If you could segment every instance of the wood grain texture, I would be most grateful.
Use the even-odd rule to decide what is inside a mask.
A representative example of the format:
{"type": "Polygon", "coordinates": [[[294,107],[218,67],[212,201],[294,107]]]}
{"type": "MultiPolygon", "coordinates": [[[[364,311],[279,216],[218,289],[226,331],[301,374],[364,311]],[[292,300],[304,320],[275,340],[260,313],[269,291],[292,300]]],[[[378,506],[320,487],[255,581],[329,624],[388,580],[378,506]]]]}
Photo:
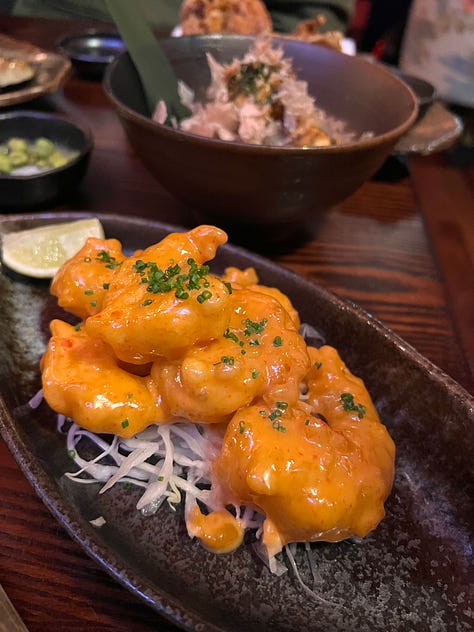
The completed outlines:
{"type": "Polygon", "coordinates": [[[446,291],[448,302],[455,324],[456,331],[465,352],[471,375],[474,375],[474,190],[473,169],[459,170],[454,165],[449,163],[445,155],[435,155],[428,159],[412,158],[410,164],[413,179],[417,184],[418,199],[441,271],[446,291]]]}
{"type": "MultiPolygon", "coordinates": [[[[304,238],[290,247],[274,249],[267,253],[271,258],[365,308],[469,390],[474,387],[469,364],[473,356],[472,337],[472,266],[473,245],[472,216],[472,169],[455,168],[443,156],[409,161],[410,176],[403,173],[395,180],[372,179],[346,201],[308,224],[304,238]]],[[[175,629],[106,575],[57,524],[26,481],[4,444],[0,441],[0,581],[30,631],[146,631],[175,629]]],[[[26,105],[30,108],[59,112],[90,125],[95,143],[89,170],[78,191],[54,208],[130,214],[188,226],[196,223],[196,216],[162,189],[136,158],[98,82],[86,81],[72,76],[62,91],[26,105]]],[[[58,37],[92,24],[0,17],[0,31],[51,49],[58,37]]]]}

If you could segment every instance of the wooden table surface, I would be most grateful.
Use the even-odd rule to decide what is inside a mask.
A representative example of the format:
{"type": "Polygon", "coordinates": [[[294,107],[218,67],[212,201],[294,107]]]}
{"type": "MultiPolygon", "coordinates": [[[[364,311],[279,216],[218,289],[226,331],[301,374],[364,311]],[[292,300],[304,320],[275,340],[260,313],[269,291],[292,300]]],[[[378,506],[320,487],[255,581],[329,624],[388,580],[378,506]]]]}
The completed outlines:
{"type": "MultiPolygon", "coordinates": [[[[343,203],[327,211],[308,226],[305,240],[284,251],[266,253],[274,260],[357,303],[386,324],[468,390],[473,391],[474,326],[473,269],[474,247],[474,166],[471,152],[451,152],[427,157],[412,157],[407,161],[390,159],[373,179],[343,203]]],[[[176,629],[105,574],[60,527],[32,490],[4,444],[0,440],[0,581],[30,631],[109,630],[140,631],[176,629]]],[[[186,226],[196,223],[192,210],[184,207],[161,188],[134,154],[102,90],[100,82],[81,79],[72,75],[62,91],[12,109],[28,108],[61,113],[87,125],[92,129],[95,145],[87,175],[77,191],[52,210],[72,209],[141,216],[186,226]]],[[[0,32],[53,50],[59,36],[91,25],[78,23],[0,16],[0,32]]]]}

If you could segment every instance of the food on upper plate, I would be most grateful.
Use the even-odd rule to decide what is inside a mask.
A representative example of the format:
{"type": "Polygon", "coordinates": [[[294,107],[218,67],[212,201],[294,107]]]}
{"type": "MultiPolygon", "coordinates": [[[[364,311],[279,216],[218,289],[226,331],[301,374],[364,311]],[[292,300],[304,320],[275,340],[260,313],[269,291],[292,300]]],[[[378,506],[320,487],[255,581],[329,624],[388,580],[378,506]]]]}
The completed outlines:
{"type": "Polygon", "coordinates": [[[171,233],[159,243],[125,257],[118,240],[90,238],[82,250],[59,270],[51,286],[60,304],[83,319],[75,326],[56,319],[51,324],[51,338],[41,363],[44,398],[57,413],[74,420],[68,445],[78,452],[75,423],[91,432],[114,435],[109,448],[105,437],[97,438],[109,462],[102,471],[98,456],[89,463],[81,459],[76,462],[87,473],[106,484],[102,491],[134,472],[145,491],[137,506],[150,514],[165,500],[174,505],[185,495],[185,516],[188,532],[214,553],[228,552],[241,544],[246,527],[255,528],[270,562],[286,543],[323,540],[334,542],[354,535],[362,537],[375,528],[384,515],[384,502],[390,492],[394,470],[394,445],[361,380],[353,376],[332,346],[316,348],[304,341],[298,313],[288,297],[276,289],[259,284],[255,270],[230,267],[221,275],[213,274],[207,264],[228,236],[213,226],[200,226],[186,233],[171,233]],[[127,456],[119,455],[117,446],[123,446],[127,456]]]}
{"type": "Polygon", "coordinates": [[[339,51],[342,51],[342,46],[343,34],[339,31],[333,31],[321,32],[321,27],[325,24],[326,20],[324,16],[317,16],[313,19],[301,20],[289,36],[284,36],[294,39],[313,44],[322,46],[339,51]]]}
{"type": "Polygon", "coordinates": [[[33,66],[23,60],[0,57],[0,89],[6,88],[10,86],[14,86],[30,80],[34,77],[35,73],[33,66]]]}
{"type": "MultiPolygon", "coordinates": [[[[180,24],[183,35],[197,35],[219,33],[249,35],[259,35],[263,33],[270,33],[273,29],[272,19],[264,3],[260,0],[183,0],[180,11],[180,24]]],[[[318,15],[314,18],[302,20],[296,26],[290,34],[275,33],[275,36],[295,39],[341,51],[343,35],[340,31],[334,31],[320,32],[327,19],[322,15],[318,15]]]]}
{"type": "MultiPolygon", "coordinates": [[[[285,57],[282,47],[274,47],[270,37],[263,36],[256,38],[253,45],[242,59],[235,59],[229,64],[219,64],[209,52],[207,58],[211,75],[211,83],[206,92],[206,102],[195,102],[194,92],[182,83],[179,84],[181,99],[191,112],[191,116],[180,121],[179,126],[182,130],[203,136],[229,141],[237,141],[250,144],[302,147],[324,147],[354,140],[355,134],[347,130],[345,123],[335,119],[316,106],[315,100],[308,92],[307,81],[299,80],[292,66],[292,61],[285,57]]],[[[160,123],[164,123],[167,113],[162,100],[158,105],[152,118],[160,123]]]]}
{"type": "Polygon", "coordinates": [[[183,0],[180,11],[180,22],[183,34],[188,35],[216,33],[228,33],[233,34],[256,35],[263,32],[270,32],[272,28],[271,18],[262,0],[183,0]]]}
{"type": "Polygon", "coordinates": [[[0,144],[0,174],[24,175],[28,175],[52,169],[60,168],[72,160],[78,154],[75,152],[68,152],[60,149],[50,140],[41,136],[33,141],[22,138],[12,137],[0,144]]]}

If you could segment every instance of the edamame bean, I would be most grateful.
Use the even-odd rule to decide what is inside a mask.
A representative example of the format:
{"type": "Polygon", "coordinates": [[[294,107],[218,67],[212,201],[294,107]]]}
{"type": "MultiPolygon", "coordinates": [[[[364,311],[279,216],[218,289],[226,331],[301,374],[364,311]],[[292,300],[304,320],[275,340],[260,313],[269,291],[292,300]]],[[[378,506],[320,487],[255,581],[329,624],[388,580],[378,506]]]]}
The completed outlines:
{"type": "Polygon", "coordinates": [[[0,145],[0,173],[8,174],[14,172],[14,170],[26,166],[35,166],[41,171],[59,168],[65,165],[77,156],[77,152],[66,154],[60,151],[50,139],[44,137],[40,137],[31,142],[19,137],[11,137],[0,145]]]}

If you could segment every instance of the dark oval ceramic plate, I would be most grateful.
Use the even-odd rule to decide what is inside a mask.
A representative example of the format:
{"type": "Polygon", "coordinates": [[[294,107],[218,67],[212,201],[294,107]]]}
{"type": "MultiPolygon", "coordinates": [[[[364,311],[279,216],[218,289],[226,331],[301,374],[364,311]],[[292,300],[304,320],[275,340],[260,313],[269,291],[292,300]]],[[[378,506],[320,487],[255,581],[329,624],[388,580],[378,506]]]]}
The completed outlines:
{"type": "MultiPolygon", "coordinates": [[[[363,377],[397,446],[397,467],[393,491],[386,505],[387,516],[378,528],[362,542],[320,543],[311,546],[309,554],[316,567],[315,588],[330,605],[309,597],[301,588],[291,571],[281,577],[272,576],[247,543],[231,555],[213,556],[187,537],[182,516],[163,507],[155,516],[145,517],[135,510],[136,492],[117,486],[100,497],[96,485],[81,486],[70,482],[63,474],[70,468],[64,437],[56,431],[55,416],[44,403],[34,411],[25,405],[40,386],[38,360],[48,339],[48,321],[60,313],[45,284],[0,274],[2,321],[0,328],[2,433],[15,458],[43,501],[72,537],[116,579],[160,613],[185,630],[285,632],[303,630],[310,632],[432,630],[472,630],[474,606],[473,583],[474,480],[472,468],[474,450],[473,399],[459,386],[372,317],[307,280],[241,249],[226,245],[215,260],[216,271],[226,265],[255,266],[263,283],[277,286],[289,294],[300,311],[303,320],[319,327],[329,343],[337,347],[353,371],[363,377]],[[88,521],[103,515],[106,525],[96,529],[88,521]]],[[[150,221],[102,215],[106,234],[120,239],[128,250],[145,247],[175,228],[150,221]]],[[[83,216],[76,213],[3,217],[0,228],[4,232],[83,216]]],[[[302,546],[295,556],[304,582],[313,585],[307,554],[302,546]]]]}

